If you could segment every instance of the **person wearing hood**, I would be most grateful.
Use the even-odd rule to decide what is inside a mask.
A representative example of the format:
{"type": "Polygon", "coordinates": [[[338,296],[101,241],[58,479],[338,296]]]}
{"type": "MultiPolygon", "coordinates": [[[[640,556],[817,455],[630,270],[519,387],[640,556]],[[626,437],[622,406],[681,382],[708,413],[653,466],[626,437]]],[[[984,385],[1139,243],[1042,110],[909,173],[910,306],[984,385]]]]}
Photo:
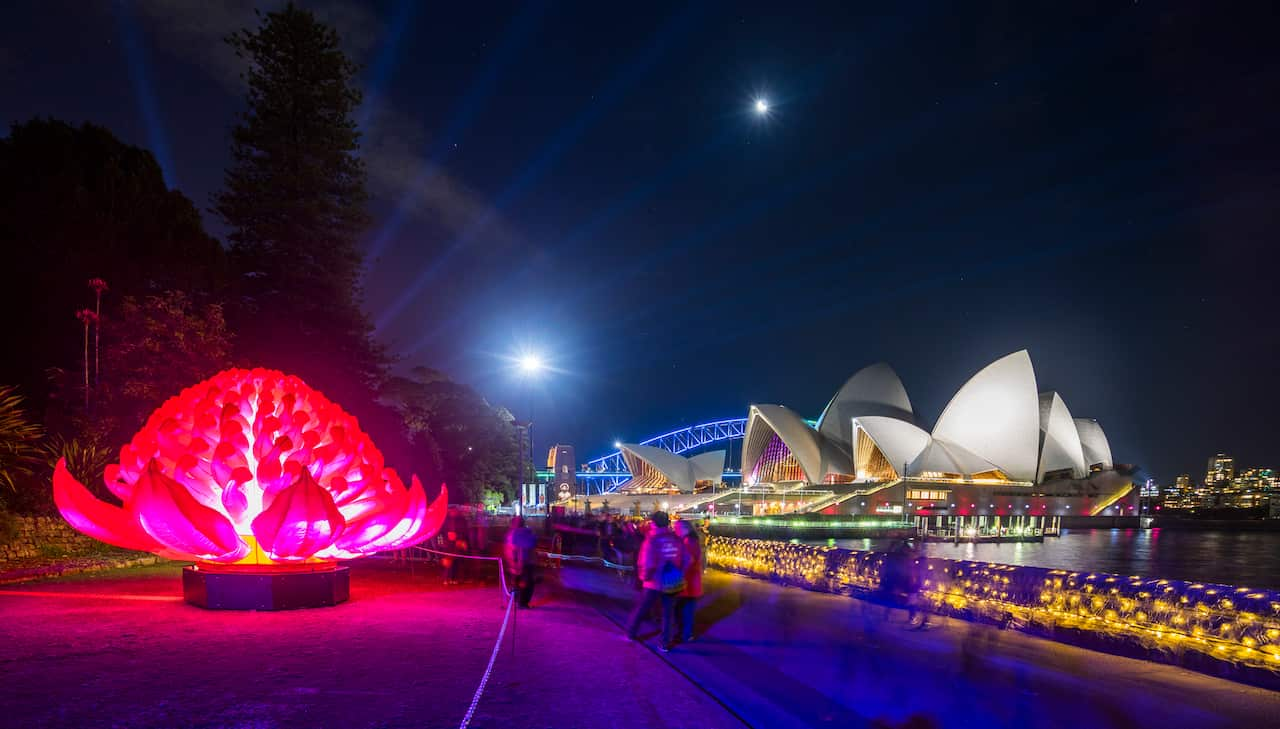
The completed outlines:
{"type": "Polygon", "coordinates": [[[685,573],[690,561],[689,555],[683,543],[670,528],[670,518],[666,512],[656,510],[650,517],[650,529],[639,551],[637,563],[637,572],[642,585],[642,594],[630,618],[627,629],[627,636],[632,639],[636,638],[640,622],[656,603],[661,603],[662,650],[666,652],[670,650],[673,638],[674,606],[677,596],[686,588],[685,573]]]}

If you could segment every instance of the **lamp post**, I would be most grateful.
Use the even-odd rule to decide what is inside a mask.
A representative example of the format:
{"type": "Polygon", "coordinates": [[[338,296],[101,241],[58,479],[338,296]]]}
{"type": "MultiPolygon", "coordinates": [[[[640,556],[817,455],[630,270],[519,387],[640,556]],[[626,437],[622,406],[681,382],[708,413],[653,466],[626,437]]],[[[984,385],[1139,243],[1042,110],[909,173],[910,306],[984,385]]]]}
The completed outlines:
{"type": "MultiPolygon", "coordinates": [[[[533,462],[533,439],[532,435],[533,419],[532,395],[529,386],[529,380],[537,376],[544,368],[544,364],[539,354],[526,352],[517,358],[517,370],[524,388],[527,409],[527,444],[529,448],[530,462],[531,467],[533,462]]],[[[518,452],[518,478],[519,490],[523,493],[524,477],[524,453],[526,442],[526,438],[522,437],[518,452]]],[[[537,500],[537,481],[536,474],[533,480],[535,505],[537,500]]]]}

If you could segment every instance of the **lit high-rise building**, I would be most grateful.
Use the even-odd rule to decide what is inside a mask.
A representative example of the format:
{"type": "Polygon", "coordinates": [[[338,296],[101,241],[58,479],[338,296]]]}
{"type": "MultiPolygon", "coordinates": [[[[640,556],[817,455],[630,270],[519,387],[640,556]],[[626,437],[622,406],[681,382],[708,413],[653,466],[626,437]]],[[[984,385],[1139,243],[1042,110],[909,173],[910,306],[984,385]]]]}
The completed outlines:
{"type": "Polygon", "coordinates": [[[1204,484],[1207,487],[1225,488],[1233,480],[1235,473],[1233,457],[1219,453],[1208,460],[1208,462],[1204,484]]]}
{"type": "Polygon", "coordinates": [[[1235,505],[1246,508],[1266,505],[1274,494],[1280,494],[1280,475],[1270,468],[1250,468],[1244,470],[1232,480],[1232,501],[1235,505]]]}
{"type": "Polygon", "coordinates": [[[1160,487],[1154,478],[1147,478],[1141,488],[1140,495],[1143,498],[1156,498],[1160,496],[1160,487]]]}
{"type": "Polygon", "coordinates": [[[1273,469],[1267,468],[1250,468],[1243,471],[1233,479],[1235,487],[1242,491],[1252,490],[1268,492],[1273,491],[1280,491],[1280,473],[1273,469]]]}
{"type": "Polygon", "coordinates": [[[1165,487],[1163,494],[1165,508],[1189,508],[1197,505],[1196,485],[1189,474],[1179,474],[1172,485],[1165,487]]]}

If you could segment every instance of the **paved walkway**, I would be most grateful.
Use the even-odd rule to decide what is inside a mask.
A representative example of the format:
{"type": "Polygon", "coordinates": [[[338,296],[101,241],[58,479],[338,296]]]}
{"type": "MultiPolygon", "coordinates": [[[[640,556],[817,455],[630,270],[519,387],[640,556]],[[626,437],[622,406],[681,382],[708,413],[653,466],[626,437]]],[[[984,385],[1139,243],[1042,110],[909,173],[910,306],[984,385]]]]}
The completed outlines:
{"type": "MultiPolygon", "coordinates": [[[[335,608],[269,613],[205,611],[182,603],[178,568],[164,566],[0,587],[0,725],[19,727],[249,727],[256,729],[303,727],[456,727],[462,719],[489,658],[504,613],[496,586],[442,587],[436,574],[415,574],[359,562],[352,570],[352,601],[335,608]]],[[[644,646],[626,641],[598,611],[552,588],[535,598],[535,610],[519,614],[471,725],[475,727],[741,727],[741,723],[644,646]]]]}
{"type": "MultiPolygon", "coordinates": [[[[1162,727],[1275,727],[1280,713],[1280,694],[1166,665],[1090,651],[984,625],[946,619],[924,631],[905,630],[905,613],[845,597],[776,586],[767,582],[711,571],[698,623],[699,638],[665,656],[671,664],[756,727],[840,726],[903,727],[1162,727]]],[[[563,582],[594,602],[613,619],[623,621],[633,596],[611,573],[570,566],[561,571],[563,582]]]]}

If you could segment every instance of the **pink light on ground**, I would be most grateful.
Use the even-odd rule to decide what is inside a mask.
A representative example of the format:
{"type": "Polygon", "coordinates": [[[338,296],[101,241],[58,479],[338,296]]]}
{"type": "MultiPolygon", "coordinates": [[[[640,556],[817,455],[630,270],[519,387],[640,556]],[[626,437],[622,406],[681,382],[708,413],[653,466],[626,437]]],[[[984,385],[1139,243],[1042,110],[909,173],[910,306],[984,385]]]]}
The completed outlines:
{"type": "Polygon", "coordinates": [[[107,600],[154,602],[180,602],[184,598],[174,595],[155,595],[133,594],[102,593],[66,592],[36,591],[32,590],[8,590],[0,589],[0,597],[7,596],[34,597],[46,598],[101,601],[107,600]]]}
{"type": "Polygon", "coordinates": [[[296,377],[268,369],[228,369],[164,402],[103,475],[107,486],[123,503],[120,507],[97,499],[58,462],[54,476],[54,497],[59,510],[74,528],[110,544],[173,558],[239,565],[280,565],[327,562],[408,547],[434,535],[443,523],[448,503],[445,487],[430,505],[416,475],[407,489],[353,417],[296,377]]]}

